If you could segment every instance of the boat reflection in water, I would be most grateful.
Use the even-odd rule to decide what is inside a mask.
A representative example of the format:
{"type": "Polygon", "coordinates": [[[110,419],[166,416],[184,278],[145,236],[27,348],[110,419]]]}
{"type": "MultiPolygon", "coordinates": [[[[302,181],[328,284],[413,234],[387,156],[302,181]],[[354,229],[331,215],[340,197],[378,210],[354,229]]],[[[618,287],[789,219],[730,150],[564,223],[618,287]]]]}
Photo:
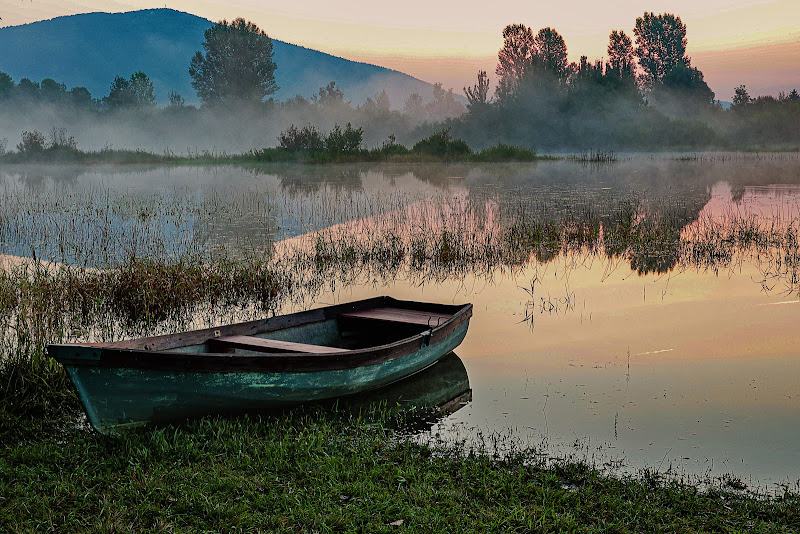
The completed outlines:
{"type": "Polygon", "coordinates": [[[387,413],[394,415],[399,423],[399,430],[406,432],[418,432],[430,430],[433,425],[468,404],[472,399],[472,393],[466,368],[461,360],[455,353],[451,352],[429,367],[415,374],[394,383],[369,392],[342,398],[328,407],[349,414],[368,414],[374,410],[383,415],[387,413]]]}

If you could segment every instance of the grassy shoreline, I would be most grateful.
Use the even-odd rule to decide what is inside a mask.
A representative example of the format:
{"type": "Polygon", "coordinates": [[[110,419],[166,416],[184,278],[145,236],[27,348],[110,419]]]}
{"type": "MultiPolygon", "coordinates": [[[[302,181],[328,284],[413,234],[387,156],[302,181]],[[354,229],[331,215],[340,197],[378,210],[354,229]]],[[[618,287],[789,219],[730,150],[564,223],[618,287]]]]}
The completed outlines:
{"type": "Polygon", "coordinates": [[[343,419],[327,412],[290,413],[274,417],[208,418],[181,426],[141,429],[111,439],[73,425],[63,412],[52,421],[51,430],[36,428],[34,423],[10,426],[5,418],[0,456],[0,528],[13,532],[40,531],[116,531],[407,532],[678,532],[723,531],[788,532],[800,528],[800,495],[788,493],[763,499],[722,485],[705,490],[646,471],[634,477],[608,475],[589,465],[560,461],[545,466],[533,450],[518,450],[500,458],[488,448],[475,451],[459,445],[423,444],[393,433],[385,416],[343,419]]]}
{"type": "Polygon", "coordinates": [[[124,165],[135,164],[244,164],[277,163],[327,164],[344,163],[375,163],[506,162],[526,162],[561,159],[550,155],[540,155],[529,149],[501,143],[475,152],[462,141],[450,139],[445,131],[425,140],[434,139],[433,143],[424,144],[410,149],[400,144],[390,144],[371,149],[360,148],[344,150],[310,149],[289,149],[281,147],[269,147],[236,154],[220,153],[206,151],[181,155],[168,150],[158,153],[144,150],[106,149],[95,151],[85,151],[77,148],[74,144],[64,145],[54,144],[37,146],[35,150],[30,149],[4,153],[0,152],[0,164],[79,164],[83,165],[112,164],[124,165]]]}
{"type": "MultiPolygon", "coordinates": [[[[312,166],[346,164],[415,164],[512,163],[524,163],[554,161],[570,161],[580,163],[612,163],[625,159],[614,151],[579,151],[567,154],[541,154],[518,147],[500,145],[465,155],[439,155],[413,152],[393,153],[383,153],[379,150],[363,150],[357,153],[332,155],[326,152],[292,152],[277,148],[268,148],[237,154],[202,152],[194,154],[179,154],[168,151],[157,153],[139,149],[133,150],[122,149],[91,151],[78,150],[45,152],[31,156],[27,156],[12,152],[0,155],[0,166],[47,165],[79,165],[83,166],[106,165],[157,165],[161,166],[174,165],[308,165],[312,166]]],[[[682,154],[690,152],[693,156],[675,156],[676,161],[700,160],[699,154],[740,154],[744,156],[764,154],[800,154],[800,147],[772,148],[743,147],[735,149],[710,149],[699,151],[688,148],[684,150],[652,150],[635,153],[657,155],[668,153],[682,154]]]]}

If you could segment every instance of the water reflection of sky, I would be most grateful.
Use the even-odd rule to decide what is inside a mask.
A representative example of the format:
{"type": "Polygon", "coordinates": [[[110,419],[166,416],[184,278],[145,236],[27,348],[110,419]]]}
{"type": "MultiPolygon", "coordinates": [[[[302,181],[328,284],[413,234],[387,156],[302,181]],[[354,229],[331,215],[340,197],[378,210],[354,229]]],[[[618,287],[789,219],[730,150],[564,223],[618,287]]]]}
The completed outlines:
{"type": "MultiPolygon", "coordinates": [[[[437,424],[433,431],[451,439],[498,433],[520,439],[553,455],[574,454],[600,463],[615,460],[632,469],[648,467],[695,475],[733,473],[749,484],[760,486],[800,480],[800,448],[796,447],[800,416],[800,296],[779,283],[765,283],[765,263],[748,256],[714,269],[678,265],[667,273],[640,275],[623,259],[601,256],[560,258],[543,265],[534,264],[517,273],[497,272],[491,278],[472,276],[441,281],[375,280],[319,295],[309,306],[386,294],[405,299],[475,304],[468,336],[457,352],[467,368],[473,401],[437,424]]],[[[231,167],[68,170],[62,178],[51,168],[28,171],[0,169],[0,183],[7,196],[62,190],[78,197],[87,189],[184,199],[178,218],[162,217],[154,222],[162,234],[201,233],[201,238],[181,236],[182,242],[227,243],[250,238],[256,245],[391,213],[443,193],[504,200],[532,199],[553,210],[568,210],[582,204],[601,212],[611,200],[632,195],[645,200],[679,203],[688,214],[685,237],[708,221],[753,217],[764,224],[789,223],[800,218],[800,159],[797,155],[712,157],[677,161],[666,156],[630,158],[613,165],[589,166],[568,162],[521,164],[382,167],[337,166],[246,169],[231,167]]],[[[0,253],[28,253],[21,244],[5,242],[0,253]]]]}
{"type": "Polygon", "coordinates": [[[796,325],[800,323],[800,301],[781,295],[764,295],[752,279],[756,274],[747,268],[717,276],[691,270],[663,277],[640,276],[628,268],[618,268],[609,275],[601,261],[574,271],[551,263],[544,273],[529,270],[515,277],[496,277],[491,284],[472,279],[419,287],[400,281],[376,288],[349,288],[320,301],[349,300],[385,293],[401,298],[474,304],[474,315],[467,338],[457,351],[468,369],[474,401],[435,429],[452,437],[495,433],[511,435],[542,447],[551,454],[588,454],[600,460],[622,459],[627,467],[674,467],[677,472],[701,475],[733,472],[766,483],[800,479],[800,451],[796,446],[796,431],[800,418],[800,352],[796,325]],[[524,319],[531,296],[519,287],[535,277],[540,281],[533,298],[565,302],[569,293],[574,306],[551,312],[537,306],[533,310],[533,325],[524,319]]]}

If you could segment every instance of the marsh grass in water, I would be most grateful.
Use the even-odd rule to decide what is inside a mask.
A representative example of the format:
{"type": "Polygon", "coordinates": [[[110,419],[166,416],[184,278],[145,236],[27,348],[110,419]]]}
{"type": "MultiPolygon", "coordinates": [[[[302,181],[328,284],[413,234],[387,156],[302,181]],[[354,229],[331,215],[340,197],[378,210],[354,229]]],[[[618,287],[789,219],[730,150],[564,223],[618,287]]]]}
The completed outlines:
{"type": "Polygon", "coordinates": [[[68,387],[62,370],[44,356],[43,347],[52,342],[108,340],[185,329],[199,318],[208,326],[276,312],[286,302],[305,302],[324,288],[405,279],[421,284],[473,276],[490,281],[496,272],[518,272],[532,263],[545,264],[559,257],[573,258],[576,268],[592,258],[626,262],[639,274],[695,269],[717,272],[748,262],[760,267],[763,287],[795,295],[800,289],[800,221],[789,217],[758,218],[737,213],[725,218],[698,217],[693,207],[673,201],[645,201],[634,196],[593,200],[568,197],[558,202],[475,193],[468,196],[446,192],[432,198],[322,190],[317,193],[286,197],[283,202],[258,194],[227,195],[216,190],[190,202],[174,191],[164,195],[116,195],[101,189],[70,197],[23,191],[5,191],[6,202],[0,210],[0,241],[14,250],[31,250],[33,258],[0,270],[0,384],[5,401],[19,411],[29,404],[41,405],[38,395],[61,395],[68,387]],[[275,244],[271,239],[282,216],[322,230],[275,244]],[[238,220],[246,234],[265,232],[259,241],[219,241],[220,233],[229,232],[231,220],[238,220]],[[43,261],[37,250],[67,263],[43,261]]]}
{"type": "Polygon", "coordinates": [[[80,269],[62,265],[46,266],[38,262],[0,271],[0,390],[2,397],[0,408],[8,413],[20,414],[47,411],[48,403],[70,401],[70,387],[63,368],[44,354],[47,343],[109,340],[186,329],[200,318],[211,326],[222,320],[239,320],[272,314],[292,292],[292,281],[265,261],[219,258],[207,264],[194,261],[174,262],[148,258],[137,258],[110,270],[80,269]]]}
{"type": "Polygon", "coordinates": [[[645,202],[633,197],[596,203],[566,200],[559,206],[532,199],[502,199],[472,195],[467,199],[450,197],[408,206],[399,217],[396,212],[317,232],[284,253],[305,270],[315,270],[318,277],[356,281],[360,275],[365,279],[375,275],[390,279],[402,275],[421,281],[438,280],[470,274],[489,279],[495,271],[517,271],[532,263],[545,264],[561,256],[574,257],[576,265],[594,258],[625,261],[640,275],[690,269],[717,272],[735,267],[746,261],[758,266],[766,280],[783,285],[782,290],[790,295],[799,291],[800,245],[798,238],[800,220],[778,216],[755,218],[746,214],[733,214],[724,220],[698,216],[689,206],[673,201],[645,202]]]}

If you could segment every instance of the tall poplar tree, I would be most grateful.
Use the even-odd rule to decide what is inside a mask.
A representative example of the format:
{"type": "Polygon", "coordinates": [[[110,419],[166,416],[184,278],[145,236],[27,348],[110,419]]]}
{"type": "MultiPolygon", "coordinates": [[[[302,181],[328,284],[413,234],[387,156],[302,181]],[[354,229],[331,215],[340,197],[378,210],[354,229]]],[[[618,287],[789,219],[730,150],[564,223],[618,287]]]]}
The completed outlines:
{"type": "Polygon", "coordinates": [[[679,17],[668,13],[656,15],[651,12],[645,12],[642,17],[636,19],[634,30],[636,46],[635,53],[644,72],[646,85],[651,87],[655,84],[662,82],[664,76],[681,62],[688,65],[689,61],[685,55],[687,46],[686,27],[679,17]]]}

